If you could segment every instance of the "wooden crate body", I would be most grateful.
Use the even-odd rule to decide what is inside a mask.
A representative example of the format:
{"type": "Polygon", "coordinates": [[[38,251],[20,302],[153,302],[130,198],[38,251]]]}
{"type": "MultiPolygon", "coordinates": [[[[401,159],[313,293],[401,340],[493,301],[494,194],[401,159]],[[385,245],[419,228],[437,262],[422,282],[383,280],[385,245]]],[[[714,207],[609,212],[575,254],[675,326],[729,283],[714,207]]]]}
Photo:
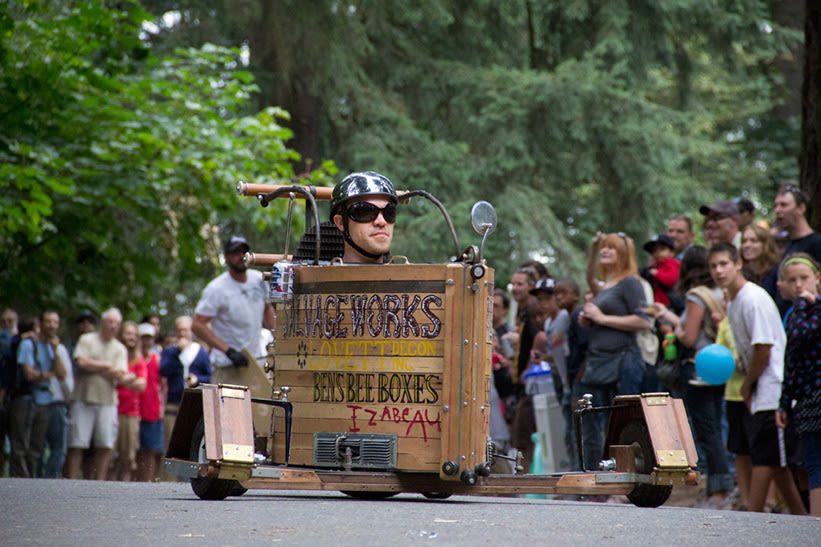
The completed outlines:
{"type": "MultiPolygon", "coordinates": [[[[439,472],[446,461],[456,462],[460,469],[473,469],[476,464],[485,462],[489,422],[489,394],[491,377],[493,270],[478,281],[473,281],[465,264],[423,265],[404,264],[372,266],[304,266],[295,268],[294,295],[291,301],[276,305],[277,316],[275,385],[291,387],[288,398],[294,405],[290,465],[314,465],[314,436],[315,432],[347,434],[392,434],[397,436],[397,470],[439,472]]],[[[284,463],[284,421],[279,415],[274,426],[274,463],[284,463]]]]}

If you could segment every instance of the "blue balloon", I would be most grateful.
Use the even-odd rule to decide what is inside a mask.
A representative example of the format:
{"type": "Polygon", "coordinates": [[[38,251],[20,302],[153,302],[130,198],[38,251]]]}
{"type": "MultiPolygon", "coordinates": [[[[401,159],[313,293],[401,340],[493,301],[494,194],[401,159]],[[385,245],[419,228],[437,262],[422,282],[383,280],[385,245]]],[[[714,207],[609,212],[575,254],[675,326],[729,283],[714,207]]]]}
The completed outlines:
{"type": "Polygon", "coordinates": [[[735,370],[735,361],[731,352],[727,347],[717,344],[709,344],[700,350],[697,354],[695,360],[695,366],[697,374],[707,383],[713,385],[721,385],[727,382],[735,370]]]}

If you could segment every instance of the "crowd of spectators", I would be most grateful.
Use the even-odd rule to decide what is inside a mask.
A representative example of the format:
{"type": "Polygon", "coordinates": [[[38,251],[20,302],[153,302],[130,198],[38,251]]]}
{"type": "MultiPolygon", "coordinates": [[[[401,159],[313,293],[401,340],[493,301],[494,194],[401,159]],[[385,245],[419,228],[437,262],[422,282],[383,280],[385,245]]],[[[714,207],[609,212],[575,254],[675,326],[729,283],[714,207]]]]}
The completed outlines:
{"type": "Polygon", "coordinates": [[[583,297],[573,279],[553,280],[544,265],[528,260],[511,276],[509,288],[514,308],[504,288],[494,292],[495,351],[493,361],[495,388],[501,400],[493,409],[509,427],[495,439],[501,448],[522,451],[526,471],[534,450],[530,435],[536,430],[532,398],[524,387],[523,374],[532,364],[552,368],[552,381],[564,411],[564,431],[570,469],[597,470],[602,459],[606,415],[583,421],[582,458],[578,453],[571,415],[580,396],[591,394],[595,405],[607,405],[613,396],[666,390],[683,399],[692,427],[706,487],[696,506],[712,508],[821,514],[821,303],[818,299],[821,255],[821,234],[813,232],[806,220],[808,197],[794,182],[785,182],[776,193],[773,225],[756,216],[756,207],[749,199],[722,200],[700,207],[702,245],[696,243],[697,229],[692,218],[682,214],[671,217],[665,230],[641,244],[646,256],[638,257],[633,237],[623,233],[598,233],[591,242],[583,297]],[[723,385],[708,384],[696,373],[695,357],[701,349],[716,342],[730,347],[736,360],[736,373],[723,385]],[[663,383],[657,374],[666,359],[663,383]]]}
{"type": "Polygon", "coordinates": [[[14,477],[60,477],[104,480],[151,481],[170,478],[161,472],[161,460],[166,451],[184,390],[213,381],[248,385],[263,397],[265,376],[255,357],[265,354],[263,321],[269,329],[273,326],[273,312],[265,297],[265,286],[260,271],[249,271],[241,258],[250,249],[245,239],[236,235],[225,242],[224,255],[227,271],[207,286],[193,316],[177,316],[172,331],[162,332],[159,315],[146,314],[140,322],[124,321],[120,311],[112,307],[101,314],[99,330],[96,316],[89,311],[80,312],[75,318],[72,341],[60,341],[60,315],[54,310],[43,311],[39,317],[19,317],[15,310],[5,309],[0,317],[0,476],[6,471],[6,442],[9,446],[8,475],[14,477]]]}
{"type": "MultiPolygon", "coordinates": [[[[82,311],[74,319],[73,340],[59,340],[60,316],[56,311],[46,310],[37,317],[19,317],[14,309],[3,310],[0,334],[0,354],[2,361],[0,384],[0,447],[8,443],[8,475],[12,477],[83,478],[89,479],[154,481],[158,479],[167,441],[164,429],[164,419],[179,401],[184,386],[195,386],[210,379],[211,369],[208,352],[191,340],[190,317],[177,317],[175,333],[161,334],[158,315],[145,315],[141,322],[123,321],[119,310],[112,308],[102,312],[99,331],[96,317],[91,311],[82,311]],[[197,348],[189,360],[190,348],[197,348]]],[[[5,450],[0,450],[0,470],[6,469],[5,450]]]]}

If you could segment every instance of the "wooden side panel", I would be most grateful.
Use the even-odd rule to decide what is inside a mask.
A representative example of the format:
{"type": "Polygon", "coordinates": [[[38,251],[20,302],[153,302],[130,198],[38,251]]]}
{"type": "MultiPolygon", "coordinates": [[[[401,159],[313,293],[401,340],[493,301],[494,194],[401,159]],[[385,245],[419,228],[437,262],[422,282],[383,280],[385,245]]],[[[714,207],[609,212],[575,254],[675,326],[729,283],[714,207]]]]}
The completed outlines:
{"type": "MultiPolygon", "coordinates": [[[[447,411],[443,422],[444,432],[442,453],[440,466],[448,461],[457,463],[460,472],[466,469],[474,469],[476,465],[486,461],[486,445],[489,429],[490,350],[492,342],[491,335],[488,331],[488,287],[492,287],[492,271],[481,281],[475,283],[465,268],[453,266],[449,269],[450,281],[446,290],[446,302],[445,351],[444,362],[446,383],[445,387],[447,411]]],[[[448,476],[441,472],[442,479],[457,479],[459,474],[448,476]]],[[[490,302],[492,314],[492,296],[490,302]]]]}

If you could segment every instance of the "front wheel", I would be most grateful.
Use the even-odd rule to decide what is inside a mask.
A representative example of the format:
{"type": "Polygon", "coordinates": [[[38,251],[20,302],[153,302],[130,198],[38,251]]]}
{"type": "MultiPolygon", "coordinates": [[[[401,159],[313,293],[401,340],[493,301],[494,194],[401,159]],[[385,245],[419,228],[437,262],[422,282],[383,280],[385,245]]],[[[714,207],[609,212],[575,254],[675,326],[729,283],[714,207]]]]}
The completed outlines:
{"type": "MultiPolygon", "coordinates": [[[[200,499],[207,500],[222,500],[231,495],[241,495],[245,490],[237,480],[222,479],[207,477],[197,477],[191,479],[191,485],[194,492],[200,499]]],[[[193,432],[190,448],[190,459],[199,463],[207,462],[206,455],[204,429],[204,419],[200,418],[193,432]]]]}
{"type": "MultiPolygon", "coordinates": [[[[649,474],[653,472],[655,458],[649,433],[645,423],[641,421],[632,421],[620,432],[618,444],[632,446],[634,451],[636,472],[642,474],[649,474]]],[[[672,491],[672,486],[655,485],[642,483],[636,485],[627,497],[633,504],[639,507],[657,507],[666,502],[672,491]]]]}

